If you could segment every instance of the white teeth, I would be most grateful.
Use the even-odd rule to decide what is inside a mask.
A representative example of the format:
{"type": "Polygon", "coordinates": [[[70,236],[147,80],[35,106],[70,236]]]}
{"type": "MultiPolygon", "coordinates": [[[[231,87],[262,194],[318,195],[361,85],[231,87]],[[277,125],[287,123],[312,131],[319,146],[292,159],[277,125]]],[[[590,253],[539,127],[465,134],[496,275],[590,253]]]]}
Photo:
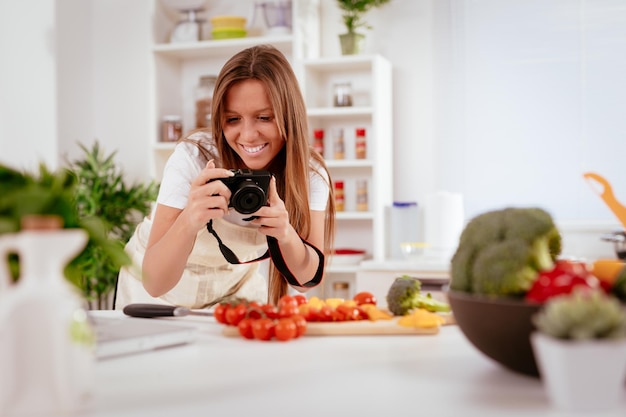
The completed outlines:
{"type": "Polygon", "coordinates": [[[244,150],[249,153],[255,153],[260,151],[261,150],[266,146],[264,145],[265,144],[254,147],[249,147],[243,146],[244,150]]]}

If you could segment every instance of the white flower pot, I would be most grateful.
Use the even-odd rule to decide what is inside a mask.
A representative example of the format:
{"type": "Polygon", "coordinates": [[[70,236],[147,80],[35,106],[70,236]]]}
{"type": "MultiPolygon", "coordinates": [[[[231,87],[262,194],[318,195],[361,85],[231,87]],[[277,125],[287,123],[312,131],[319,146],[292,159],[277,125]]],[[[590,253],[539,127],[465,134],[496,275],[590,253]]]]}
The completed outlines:
{"type": "Polygon", "coordinates": [[[531,341],[541,379],[546,389],[550,401],[557,408],[570,411],[595,411],[612,409],[618,407],[626,391],[625,385],[626,377],[626,339],[608,340],[572,341],[556,339],[541,333],[536,332],[531,335],[531,341]]]}

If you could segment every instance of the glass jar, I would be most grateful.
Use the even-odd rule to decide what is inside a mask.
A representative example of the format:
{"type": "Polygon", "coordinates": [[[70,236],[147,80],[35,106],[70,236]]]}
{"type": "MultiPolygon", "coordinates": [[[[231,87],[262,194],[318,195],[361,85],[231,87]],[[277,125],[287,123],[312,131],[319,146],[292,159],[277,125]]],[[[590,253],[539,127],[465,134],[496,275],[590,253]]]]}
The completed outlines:
{"type": "Polygon", "coordinates": [[[167,115],[163,117],[161,127],[161,140],[164,142],[174,142],[180,139],[182,135],[182,126],[181,117],[177,115],[167,115]]]}
{"type": "Polygon", "coordinates": [[[350,287],[348,282],[338,281],[337,281],[333,283],[333,292],[332,296],[333,298],[337,298],[345,300],[349,300],[351,298],[350,295],[350,287]]]}
{"type": "Polygon", "coordinates": [[[345,209],[345,201],[344,186],[344,182],[342,181],[334,181],[335,208],[337,212],[346,210],[345,209]]]}
{"type": "Polygon", "coordinates": [[[333,105],[336,107],[345,107],[352,106],[352,87],[350,82],[338,82],[333,85],[333,90],[334,94],[333,99],[333,105]]]}
{"type": "Polygon", "coordinates": [[[402,242],[418,242],[418,224],[419,218],[418,203],[413,201],[405,202],[394,201],[391,208],[390,226],[390,246],[388,249],[390,257],[394,259],[404,259],[401,249],[402,242]]]}
{"type": "Polygon", "coordinates": [[[338,160],[345,159],[344,133],[343,128],[336,128],[333,130],[334,148],[334,159],[338,160]]]}
{"type": "Polygon", "coordinates": [[[207,76],[201,76],[195,91],[195,120],[196,128],[211,128],[211,122],[212,100],[216,79],[216,76],[209,75],[207,76]]]}
{"type": "Polygon", "coordinates": [[[315,129],[314,132],[314,141],[313,146],[316,151],[323,157],[324,155],[324,130],[322,129],[315,129]]]}
{"type": "Polygon", "coordinates": [[[367,180],[361,179],[356,182],[357,187],[357,191],[356,202],[357,211],[368,211],[368,195],[367,180]]]}
{"type": "Polygon", "coordinates": [[[356,159],[366,159],[366,132],[365,128],[356,128],[355,133],[355,155],[356,159]]]}

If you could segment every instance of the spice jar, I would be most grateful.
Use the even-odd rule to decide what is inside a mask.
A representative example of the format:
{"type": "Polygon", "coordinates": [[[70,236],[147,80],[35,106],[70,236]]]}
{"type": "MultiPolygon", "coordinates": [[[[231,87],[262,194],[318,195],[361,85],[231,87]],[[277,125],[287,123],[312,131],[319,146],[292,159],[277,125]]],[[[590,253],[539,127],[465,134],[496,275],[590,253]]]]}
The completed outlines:
{"type": "Polygon", "coordinates": [[[161,140],[164,142],[175,142],[181,137],[182,133],[182,126],[181,117],[177,115],[167,115],[163,117],[161,128],[161,140]]]}
{"type": "Polygon", "coordinates": [[[213,92],[216,80],[216,76],[202,76],[195,91],[195,114],[196,128],[204,128],[211,127],[211,120],[212,102],[213,92]]]}
{"type": "Polygon", "coordinates": [[[349,300],[351,297],[350,298],[350,293],[349,282],[337,281],[333,283],[333,298],[337,298],[345,300],[349,300]]]}
{"type": "Polygon", "coordinates": [[[345,107],[352,106],[352,88],[350,82],[338,82],[333,85],[334,96],[333,99],[333,103],[335,107],[345,107]]]}
{"type": "Polygon", "coordinates": [[[366,132],[365,128],[356,128],[355,133],[355,155],[356,159],[366,159],[366,132]]]}
{"type": "Polygon", "coordinates": [[[314,141],[313,146],[316,151],[323,157],[324,155],[324,130],[322,129],[315,129],[314,132],[314,141]]]}
{"type": "Polygon", "coordinates": [[[367,180],[362,179],[357,181],[357,192],[356,203],[357,211],[368,211],[368,197],[367,180]]]}
{"type": "Polygon", "coordinates": [[[342,181],[334,181],[335,208],[336,211],[344,211],[345,209],[345,201],[344,186],[344,182],[342,181]]]}
{"type": "Polygon", "coordinates": [[[345,155],[344,136],[344,130],[341,128],[337,128],[333,130],[334,142],[334,159],[341,160],[339,159],[344,159],[345,155]]]}

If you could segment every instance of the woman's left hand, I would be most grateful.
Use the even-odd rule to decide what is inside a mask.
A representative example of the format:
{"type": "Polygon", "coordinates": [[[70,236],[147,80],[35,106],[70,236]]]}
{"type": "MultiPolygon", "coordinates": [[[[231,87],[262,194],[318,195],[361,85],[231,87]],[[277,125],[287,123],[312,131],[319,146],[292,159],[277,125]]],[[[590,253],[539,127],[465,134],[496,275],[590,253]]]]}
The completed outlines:
{"type": "Polygon", "coordinates": [[[259,232],[265,235],[274,237],[280,242],[294,235],[294,230],[289,221],[289,216],[284,203],[279,196],[277,190],[275,177],[271,178],[268,193],[268,205],[259,209],[254,215],[259,217],[251,221],[252,223],[259,226],[259,232]]]}

